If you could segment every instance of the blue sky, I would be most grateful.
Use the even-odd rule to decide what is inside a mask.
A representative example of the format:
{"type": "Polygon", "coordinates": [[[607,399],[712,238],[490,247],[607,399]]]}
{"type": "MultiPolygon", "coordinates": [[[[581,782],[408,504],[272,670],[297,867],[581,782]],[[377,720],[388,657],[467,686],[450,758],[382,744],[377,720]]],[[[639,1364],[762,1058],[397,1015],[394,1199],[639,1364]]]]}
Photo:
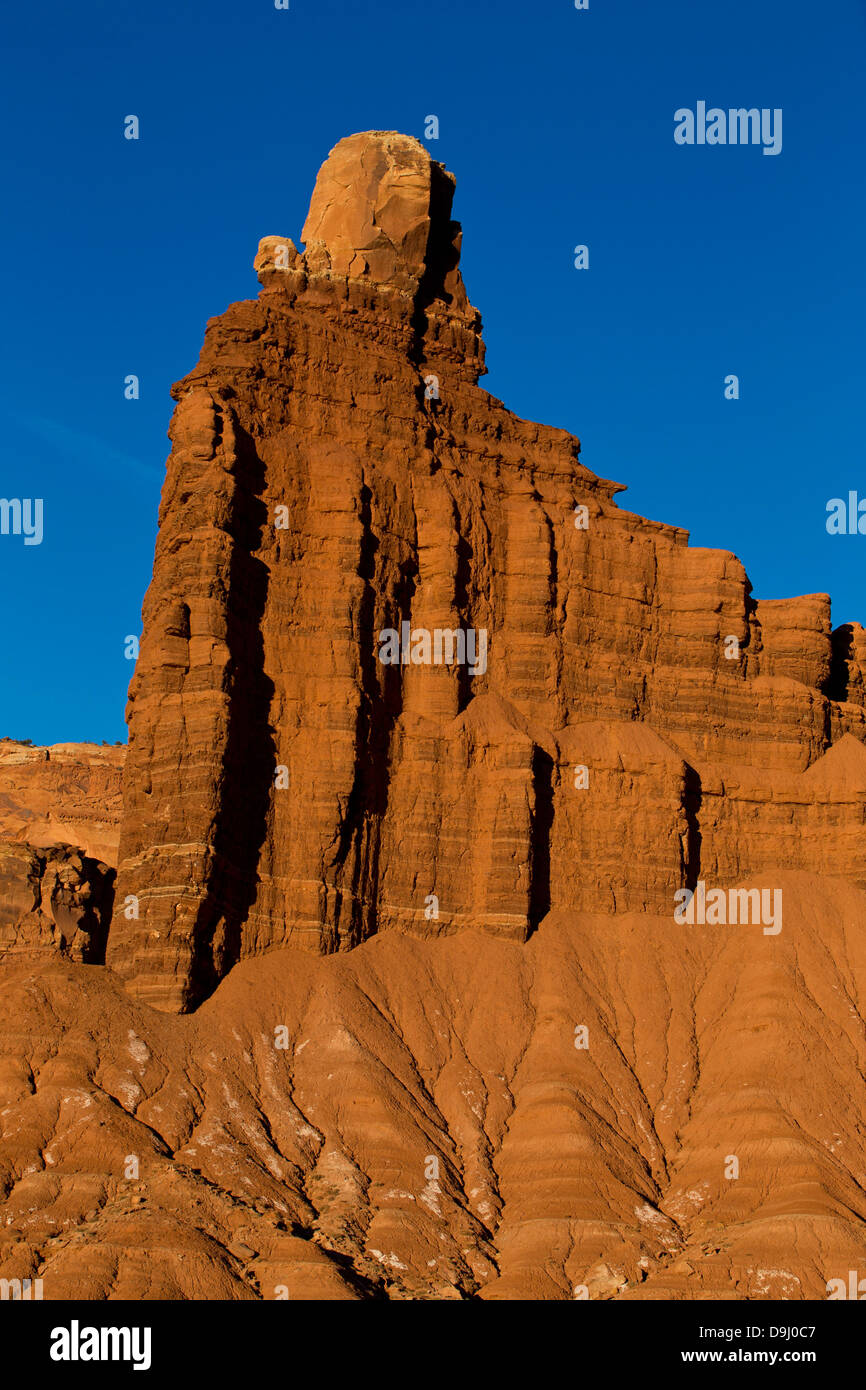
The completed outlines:
{"type": "Polygon", "coordinates": [[[282,12],[269,0],[18,5],[4,22],[1,94],[3,202],[0,497],[44,498],[44,541],[37,547],[0,535],[4,651],[0,676],[0,733],[40,741],[125,739],[126,634],[139,632],[141,601],[149,579],[172,404],[168,388],[196,363],[207,319],[259,290],[251,262],[263,234],[300,235],[317,169],[339,137],[378,127],[423,136],[426,115],[439,116],[441,137],[429,147],[459,178],[454,213],[464,224],[463,278],[483,318],[490,373],[481,383],[518,413],[578,433],[588,468],[629,485],[620,505],[690,529],[693,543],[734,550],[745,563],[758,598],[829,591],[835,623],[866,619],[862,580],[866,537],[827,535],[826,501],[853,489],[866,498],[862,416],[866,298],[863,270],[866,10],[858,0],[737,0],[710,6],[691,0],[595,0],[582,12],[569,0],[295,0],[282,12]],[[675,145],[673,112],[702,100],[719,107],[783,108],[783,152],[768,158],[759,147],[675,145]],[[140,116],[141,140],[123,139],[123,117],[140,116]],[[574,270],[574,245],[590,246],[590,270],[574,270]],[[124,400],[126,374],[141,377],[141,399],[124,400]],[[740,377],[740,400],[724,399],[727,374],[740,377]]]}

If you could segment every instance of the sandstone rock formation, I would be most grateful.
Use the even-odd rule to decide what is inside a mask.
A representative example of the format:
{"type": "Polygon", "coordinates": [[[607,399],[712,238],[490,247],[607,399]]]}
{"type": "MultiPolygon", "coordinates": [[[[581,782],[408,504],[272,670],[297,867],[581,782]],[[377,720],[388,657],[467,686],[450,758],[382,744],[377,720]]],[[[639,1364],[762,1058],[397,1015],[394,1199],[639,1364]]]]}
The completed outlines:
{"type": "Polygon", "coordinates": [[[120,779],[126,749],[122,746],[60,744],[44,748],[0,738],[0,962],[40,959],[58,954],[75,961],[102,962],[112,910],[121,804],[120,779]]]}
{"type": "Polygon", "coordinates": [[[866,635],[856,623],[833,628],[826,595],[759,602],[734,555],[689,547],[686,532],[621,510],[618,485],[589,473],[568,433],[519,420],[484,390],[480,321],[461,283],[452,178],[414,139],[376,131],[340,142],[320,173],[301,241],[265,236],[255,259],[262,292],[209,322],[200,364],[180,383],[139,661],[130,690],[117,891],[103,970],[122,750],[0,748],[0,1277],[42,1279],[46,1299],[825,1299],[829,1281],[866,1273],[866,1139],[862,1122],[866,1052],[866,635]]]}
{"type": "Polygon", "coordinates": [[[833,630],[826,595],[756,602],[743,566],[731,553],[690,548],[684,531],[621,511],[614,499],[621,488],[580,465],[578,441],[564,432],[519,420],[477,384],[485,365],[479,317],[468,301],[459,270],[460,227],[450,219],[454,180],[415,139],[376,131],[342,140],[319,173],[299,252],[289,237],[264,237],[256,259],[262,293],[210,322],[199,366],[179,384],[152,585],[145,600],[142,651],[131,688],[118,902],[137,901],[138,918],[116,911],[107,958],[136,994],[164,1010],[195,1007],[238,960],[287,943],[330,953],[394,926],[440,936],[472,925],[521,942],[551,910],[670,911],[674,892],[708,874],[724,883],[777,863],[862,877],[863,794],[802,779],[842,738],[866,739],[863,631],[852,625],[833,630]],[[484,662],[383,664],[382,632],[485,634],[484,662]]]}
{"type": "Polygon", "coordinates": [[[115,867],[117,862],[121,807],[121,777],[126,750],[124,745],[67,744],[39,747],[0,737],[0,838],[26,842],[40,849],[65,844],[79,846],[85,854],[115,867]]]}
{"type": "Polygon", "coordinates": [[[39,851],[29,844],[0,840],[0,962],[49,958],[57,954],[78,962],[103,963],[113,903],[114,870],[66,845],[39,851]]]}

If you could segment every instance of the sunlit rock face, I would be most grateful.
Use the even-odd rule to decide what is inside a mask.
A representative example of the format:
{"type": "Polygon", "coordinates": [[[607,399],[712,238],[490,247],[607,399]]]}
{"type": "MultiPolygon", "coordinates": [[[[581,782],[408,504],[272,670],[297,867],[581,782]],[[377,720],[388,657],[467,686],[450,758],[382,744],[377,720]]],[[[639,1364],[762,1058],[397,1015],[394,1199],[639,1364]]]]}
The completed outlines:
{"type": "Polygon", "coordinates": [[[862,761],[865,734],[862,631],[833,627],[826,595],[758,602],[735,555],[689,547],[685,531],[623,511],[614,500],[622,486],[591,474],[579,461],[579,441],[564,432],[518,419],[477,384],[485,369],[478,312],[469,304],[459,271],[460,227],[451,217],[454,180],[414,138],[371,131],[339,142],[319,173],[299,248],[288,236],[266,235],[255,258],[262,291],[210,321],[199,365],[178,385],[152,583],[145,599],[141,653],[131,687],[118,890],[107,960],[137,996],[169,1012],[195,1008],[239,960],[285,945],[328,954],[394,928],[432,937],[474,927],[523,943],[550,912],[670,912],[676,891],[709,879],[723,884],[779,864],[865,881],[862,788],[810,772],[848,735],[844,763],[862,761]]]}

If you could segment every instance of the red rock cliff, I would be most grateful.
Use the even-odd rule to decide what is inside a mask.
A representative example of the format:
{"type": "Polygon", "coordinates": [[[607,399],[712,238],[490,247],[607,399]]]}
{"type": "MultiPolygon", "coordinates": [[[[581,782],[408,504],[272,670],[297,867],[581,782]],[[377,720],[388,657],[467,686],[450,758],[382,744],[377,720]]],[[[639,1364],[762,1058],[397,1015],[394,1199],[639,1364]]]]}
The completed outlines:
{"type": "Polygon", "coordinates": [[[142,650],[130,691],[118,896],[106,959],[134,992],[164,1011],[194,1008],[236,961],[285,943],[331,953],[393,926],[434,935],[473,925],[520,942],[550,910],[671,912],[674,890],[710,873],[721,882],[790,860],[796,829],[796,867],[866,880],[862,827],[866,794],[866,645],[860,627],[832,628],[826,595],[758,603],[741,562],[728,552],[689,548],[686,532],[622,511],[613,499],[623,488],[584,469],[575,437],[516,417],[477,384],[485,369],[479,315],[469,304],[459,271],[460,226],[450,219],[454,180],[414,138],[374,131],[340,141],[319,174],[299,253],[288,237],[265,237],[256,260],[262,292],[210,321],[199,365],[178,385],[152,584],[145,599],[142,650]],[[435,660],[435,633],[476,642],[474,664],[435,660]],[[843,741],[854,775],[844,784],[819,770],[843,741]],[[386,665],[382,633],[409,633],[409,659],[386,665]]]}

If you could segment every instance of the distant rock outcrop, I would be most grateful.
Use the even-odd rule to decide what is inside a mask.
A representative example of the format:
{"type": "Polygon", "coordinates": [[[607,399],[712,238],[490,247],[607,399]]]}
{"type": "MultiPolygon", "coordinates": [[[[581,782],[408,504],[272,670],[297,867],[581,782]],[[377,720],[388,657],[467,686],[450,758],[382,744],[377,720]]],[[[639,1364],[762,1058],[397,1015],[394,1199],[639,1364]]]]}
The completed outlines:
{"type": "Polygon", "coordinates": [[[0,840],[0,963],[14,963],[58,956],[82,963],[103,963],[112,907],[114,870],[67,845],[38,850],[27,844],[0,840]]]}
{"type": "Polygon", "coordinates": [[[63,744],[41,747],[2,737],[0,741],[0,837],[29,843],[39,848],[65,844],[77,845],[89,856],[115,866],[117,861],[121,808],[121,777],[126,751],[126,745],[63,744]]]}
{"type": "Polygon", "coordinates": [[[126,750],[122,745],[59,744],[44,748],[5,738],[0,739],[0,962],[8,963],[57,956],[81,962],[102,962],[112,910],[121,804],[121,773],[126,750]]]}
{"type": "Polygon", "coordinates": [[[142,647],[130,694],[118,902],[138,905],[115,913],[107,958],[136,994],[165,1011],[194,1008],[238,960],[286,944],[329,953],[396,926],[430,936],[473,925],[522,942],[550,910],[670,911],[674,892],[708,874],[726,882],[778,862],[865,879],[862,793],[801,776],[846,735],[866,739],[863,630],[848,625],[833,632],[826,595],[756,602],[742,563],[729,552],[689,548],[686,532],[621,510],[613,499],[622,487],[588,472],[569,433],[520,420],[477,385],[485,366],[479,316],[468,300],[459,271],[460,227],[450,218],[454,180],[416,139],[374,131],[340,141],[318,176],[300,253],[288,237],[266,236],[256,259],[262,293],[210,321],[199,365],[178,386],[152,584],[145,599],[142,647]]]}

